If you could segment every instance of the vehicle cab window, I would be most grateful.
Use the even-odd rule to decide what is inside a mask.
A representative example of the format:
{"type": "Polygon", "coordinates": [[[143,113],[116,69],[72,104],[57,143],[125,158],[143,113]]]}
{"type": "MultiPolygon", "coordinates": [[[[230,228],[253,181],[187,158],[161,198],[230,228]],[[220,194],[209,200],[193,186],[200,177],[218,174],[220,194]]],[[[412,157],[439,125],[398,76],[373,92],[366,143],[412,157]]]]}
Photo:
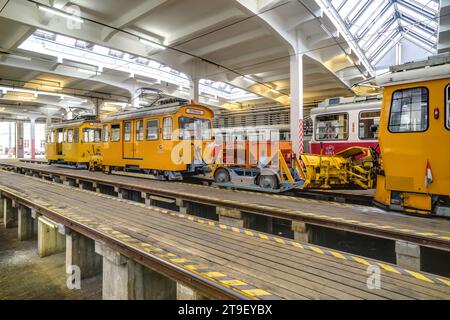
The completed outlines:
{"type": "Polygon", "coordinates": [[[360,113],[359,120],[359,138],[362,140],[373,140],[378,139],[379,129],[378,131],[380,120],[380,111],[364,111],[360,113]]]}
{"type": "Polygon", "coordinates": [[[131,141],[131,133],[132,123],[130,122],[125,122],[124,127],[124,141],[131,141]]]}
{"type": "Polygon", "coordinates": [[[159,122],[156,118],[155,120],[147,120],[146,124],[147,134],[147,135],[146,139],[149,141],[156,140],[158,140],[159,122]]]}
{"type": "Polygon", "coordinates": [[[141,141],[144,140],[144,131],[143,120],[140,120],[136,121],[136,139],[137,141],[141,141]]]}
{"type": "Polygon", "coordinates": [[[210,120],[206,119],[202,119],[185,117],[179,117],[180,140],[210,140],[212,136],[212,133],[210,120]]]}
{"type": "Polygon", "coordinates": [[[173,119],[170,117],[165,117],[163,120],[163,139],[166,140],[170,140],[172,139],[173,127],[173,119]]]}
{"type": "Polygon", "coordinates": [[[420,87],[418,88],[413,88],[398,90],[393,93],[389,124],[389,131],[394,133],[417,132],[422,132],[427,130],[428,126],[428,89],[424,87],[420,87]]]}
{"type": "Polygon", "coordinates": [[[343,140],[348,140],[348,113],[343,113],[341,114],[335,114],[329,115],[317,116],[316,133],[316,140],[320,141],[343,140]]]}
{"type": "Polygon", "coordinates": [[[108,125],[104,125],[103,128],[103,142],[108,142],[109,140],[109,130],[108,125]]]}
{"type": "Polygon", "coordinates": [[[73,129],[69,129],[66,131],[67,135],[67,143],[73,143],[73,129]]]}
{"type": "Polygon", "coordinates": [[[116,125],[111,125],[111,142],[116,142],[120,141],[120,124],[114,124],[116,125]]]}

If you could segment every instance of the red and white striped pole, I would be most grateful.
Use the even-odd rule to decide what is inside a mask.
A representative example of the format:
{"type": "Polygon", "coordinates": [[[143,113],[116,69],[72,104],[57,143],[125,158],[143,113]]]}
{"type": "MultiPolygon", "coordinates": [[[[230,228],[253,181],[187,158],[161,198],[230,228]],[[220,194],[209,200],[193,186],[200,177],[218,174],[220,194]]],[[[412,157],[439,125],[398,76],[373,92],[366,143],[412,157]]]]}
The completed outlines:
{"type": "Polygon", "coordinates": [[[303,134],[304,125],[303,120],[303,86],[304,88],[303,79],[303,54],[291,55],[290,64],[290,87],[291,91],[290,108],[291,137],[292,147],[293,152],[300,158],[300,155],[304,153],[303,134]]]}
{"type": "Polygon", "coordinates": [[[298,157],[300,157],[304,152],[304,133],[303,134],[304,126],[304,121],[302,117],[300,120],[299,118],[299,142],[298,157]]]}

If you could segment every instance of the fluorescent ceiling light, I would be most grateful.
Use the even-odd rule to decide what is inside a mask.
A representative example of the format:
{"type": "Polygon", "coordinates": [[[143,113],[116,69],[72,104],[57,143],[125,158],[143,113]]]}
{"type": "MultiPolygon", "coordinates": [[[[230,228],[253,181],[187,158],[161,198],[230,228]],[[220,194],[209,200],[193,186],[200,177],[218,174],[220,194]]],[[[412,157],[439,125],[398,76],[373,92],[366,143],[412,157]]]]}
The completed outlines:
{"type": "Polygon", "coordinates": [[[82,18],[72,15],[68,13],[61,12],[61,11],[46,7],[47,6],[43,6],[39,5],[39,9],[46,12],[63,17],[67,19],[75,21],[80,23],[84,23],[84,21],[82,18]]]}
{"type": "Polygon", "coordinates": [[[244,79],[254,84],[258,83],[254,80],[246,76],[243,76],[243,80],[244,79]]]}
{"type": "Polygon", "coordinates": [[[63,90],[61,89],[63,88],[54,86],[48,85],[40,85],[41,89],[42,88],[53,90],[63,90]]]}
{"type": "Polygon", "coordinates": [[[29,57],[22,56],[18,55],[9,55],[10,58],[13,58],[22,60],[26,61],[30,61],[33,60],[29,57]]]}
{"type": "Polygon", "coordinates": [[[166,50],[166,47],[155,42],[150,41],[145,39],[140,38],[140,42],[146,45],[148,45],[160,50],[166,50]]]}
{"type": "Polygon", "coordinates": [[[346,55],[347,60],[352,64],[354,65],[355,63],[354,62],[349,55],[346,55]]]}
{"type": "Polygon", "coordinates": [[[280,94],[278,91],[272,88],[271,87],[270,92],[277,94],[280,94]]]}
{"type": "Polygon", "coordinates": [[[84,102],[78,101],[71,101],[65,100],[65,103],[69,104],[73,104],[80,105],[84,102]]]}
{"type": "Polygon", "coordinates": [[[96,71],[90,70],[79,68],[78,67],[78,72],[92,75],[97,75],[98,72],[96,71]]]}
{"type": "Polygon", "coordinates": [[[144,84],[151,85],[161,84],[161,81],[159,80],[151,81],[147,81],[139,79],[137,79],[136,82],[144,84]]]}

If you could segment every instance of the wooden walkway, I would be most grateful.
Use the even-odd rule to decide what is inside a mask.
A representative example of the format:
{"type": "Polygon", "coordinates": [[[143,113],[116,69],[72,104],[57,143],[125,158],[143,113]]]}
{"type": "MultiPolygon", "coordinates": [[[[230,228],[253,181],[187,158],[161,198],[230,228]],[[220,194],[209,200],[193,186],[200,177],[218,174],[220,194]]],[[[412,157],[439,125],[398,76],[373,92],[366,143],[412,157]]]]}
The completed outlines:
{"type": "MultiPolygon", "coordinates": [[[[307,299],[450,299],[450,280],[443,278],[438,278],[442,284],[431,283],[420,277],[386,271],[390,268],[381,268],[381,289],[370,290],[367,286],[367,265],[340,258],[341,253],[335,252],[330,256],[319,252],[323,249],[268,236],[263,237],[249,230],[234,230],[216,222],[190,217],[174,212],[88,191],[81,190],[42,180],[8,172],[0,171],[0,189],[4,195],[44,207],[63,218],[85,225],[98,234],[128,246],[140,247],[143,255],[151,255],[166,259],[187,271],[193,270],[206,279],[214,281],[224,286],[256,298],[307,299]]],[[[424,274],[425,278],[434,276],[424,274]]]]}
{"type": "Polygon", "coordinates": [[[389,212],[373,207],[346,204],[287,196],[257,193],[253,192],[221,189],[216,187],[205,186],[178,182],[168,182],[118,175],[107,175],[100,172],[93,172],[63,168],[41,164],[21,163],[17,161],[0,161],[0,166],[6,166],[39,172],[51,176],[57,176],[94,182],[100,184],[157,195],[216,206],[235,208],[244,212],[248,212],[292,220],[304,221],[310,224],[395,240],[403,240],[443,250],[450,251],[450,219],[436,217],[430,218],[409,216],[399,213],[389,212]]]}

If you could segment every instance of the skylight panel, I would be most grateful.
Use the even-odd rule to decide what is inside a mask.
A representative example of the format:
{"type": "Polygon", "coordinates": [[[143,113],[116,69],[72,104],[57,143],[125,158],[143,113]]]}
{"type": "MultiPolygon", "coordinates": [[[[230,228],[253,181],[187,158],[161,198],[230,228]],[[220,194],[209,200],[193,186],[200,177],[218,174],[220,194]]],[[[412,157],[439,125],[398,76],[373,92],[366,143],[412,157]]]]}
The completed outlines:
{"type": "MultiPolygon", "coordinates": [[[[397,0],[399,4],[403,6],[403,7],[407,7],[415,11],[421,15],[421,16],[430,18],[434,18],[439,10],[440,9],[433,9],[428,6],[425,4],[419,3],[415,1],[409,0],[408,1],[402,0],[397,0]]],[[[432,1],[428,1],[429,4],[432,1]]]]}
{"type": "Polygon", "coordinates": [[[374,42],[382,36],[385,32],[391,32],[397,28],[395,24],[395,20],[386,12],[384,16],[385,19],[379,19],[368,31],[364,36],[359,45],[364,48],[372,47],[374,42]]]}
{"type": "Polygon", "coordinates": [[[118,50],[110,49],[108,53],[109,55],[113,57],[122,59],[124,57],[124,53],[118,50]]]}
{"type": "Polygon", "coordinates": [[[383,8],[377,11],[379,11],[380,12],[376,12],[376,10],[372,10],[372,8],[369,9],[371,10],[366,10],[358,21],[357,25],[359,26],[358,30],[357,31],[356,36],[359,37],[364,33],[365,33],[366,29],[371,29],[374,24],[381,19],[385,19],[384,20],[388,19],[391,14],[386,15],[382,15],[386,13],[381,14],[383,10],[384,11],[388,10],[390,9],[385,7],[390,5],[389,0],[382,0],[382,1],[379,8],[383,8]]]}
{"type": "Polygon", "coordinates": [[[372,44],[370,46],[367,51],[367,55],[368,54],[370,59],[372,59],[374,54],[383,47],[386,43],[391,41],[391,37],[397,32],[394,30],[392,30],[388,32],[383,34],[380,34],[379,38],[372,44]]]}
{"type": "Polygon", "coordinates": [[[42,39],[54,41],[56,38],[56,34],[42,30],[37,30],[34,34],[37,38],[41,38],[42,39]]]}
{"type": "Polygon", "coordinates": [[[420,40],[415,36],[414,35],[409,33],[405,33],[404,36],[405,38],[415,44],[428,51],[432,52],[433,48],[433,47],[428,44],[428,45],[424,42],[420,40]]]}
{"type": "Polygon", "coordinates": [[[75,44],[75,39],[68,37],[60,35],[57,35],[55,39],[56,42],[69,46],[72,46],[72,48],[75,44]]]}
{"type": "Polygon", "coordinates": [[[346,2],[339,12],[339,13],[344,20],[347,19],[348,14],[352,11],[359,2],[359,0],[347,0],[346,2]]]}
{"type": "Polygon", "coordinates": [[[392,48],[396,45],[401,38],[402,37],[400,33],[398,31],[397,33],[387,45],[382,49],[372,58],[375,64],[379,62],[392,48]]]}
{"type": "Polygon", "coordinates": [[[357,22],[356,21],[358,20],[362,10],[367,10],[367,7],[372,7],[370,6],[374,3],[369,0],[364,0],[366,1],[358,1],[358,3],[356,7],[351,11],[348,17],[348,19],[352,24],[357,22]]]}
{"type": "Polygon", "coordinates": [[[392,48],[392,42],[397,42],[408,35],[408,39],[414,39],[415,43],[428,50],[432,53],[436,52],[437,42],[438,18],[440,5],[438,0],[379,0],[375,1],[361,0],[323,0],[334,7],[347,25],[348,30],[358,42],[358,46],[363,50],[367,58],[372,61],[372,65],[382,59],[392,48]]]}
{"type": "Polygon", "coordinates": [[[347,1],[345,0],[333,0],[331,1],[333,6],[337,9],[339,9],[340,6],[345,2],[347,1]]]}

